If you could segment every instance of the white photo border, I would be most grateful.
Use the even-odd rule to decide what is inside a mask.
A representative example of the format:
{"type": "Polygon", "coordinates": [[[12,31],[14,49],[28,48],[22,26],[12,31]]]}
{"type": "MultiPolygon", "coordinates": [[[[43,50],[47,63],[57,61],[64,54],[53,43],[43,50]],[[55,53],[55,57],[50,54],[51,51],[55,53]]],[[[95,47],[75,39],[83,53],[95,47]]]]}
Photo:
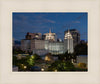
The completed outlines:
{"type": "Polygon", "coordinates": [[[100,84],[100,60],[99,62],[100,56],[99,47],[100,45],[99,30],[100,24],[99,26],[100,16],[100,1],[98,0],[61,0],[46,0],[23,0],[1,0],[0,3],[0,12],[1,10],[0,19],[0,39],[1,37],[0,46],[1,55],[0,58],[0,84],[100,84]],[[14,12],[87,12],[88,14],[88,72],[12,72],[12,13],[14,12]]]}

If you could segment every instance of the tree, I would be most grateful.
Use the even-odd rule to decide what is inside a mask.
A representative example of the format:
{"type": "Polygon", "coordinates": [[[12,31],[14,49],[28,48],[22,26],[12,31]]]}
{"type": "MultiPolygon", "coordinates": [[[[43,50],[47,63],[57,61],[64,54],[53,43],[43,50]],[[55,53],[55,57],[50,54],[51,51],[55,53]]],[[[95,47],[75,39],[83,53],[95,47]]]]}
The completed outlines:
{"type": "Polygon", "coordinates": [[[34,56],[29,56],[31,57],[27,57],[27,60],[28,66],[34,66],[35,64],[35,60],[34,56]]]}
{"type": "Polygon", "coordinates": [[[14,49],[13,47],[13,54],[22,54],[26,52],[24,51],[23,51],[20,49],[14,49]]]}
{"type": "Polygon", "coordinates": [[[86,63],[79,63],[78,66],[80,68],[86,68],[87,67],[86,63]]]}
{"type": "Polygon", "coordinates": [[[27,58],[27,62],[29,66],[34,66],[37,60],[41,60],[40,56],[36,54],[35,54],[33,55],[32,55],[28,57],[27,58]]]}
{"type": "Polygon", "coordinates": [[[17,57],[15,56],[14,55],[12,59],[13,61],[13,67],[15,65],[16,67],[17,63],[17,57]]]}
{"type": "Polygon", "coordinates": [[[70,63],[72,59],[76,59],[76,54],[74,53],[68,53],[68,51],[63,54],[59,55],[58,59],[59,57],[59,60],[63,60],[70,61],[70,63]]]}
{"type": "Polygon", "coordinates": [[[39,55],[35,54],[33,56],[35,61],[36,60],[40,60],[41,58],[39,55]]]}
{"type": "Polygon", "coordinates": [[[74,52],[78,55],[87,55],[87,48],[88,48],[86,43],[81,44],[83,43],[76,45],[74,49],[74,52]]]}
{"type": "Polygon", "coordinates": [[[50,67],[47,69],[50,71],[56,71],[54,70],[61,71],[74,71],[75,69],[74,65],[69,61],[57,61],[53,63],[52,63],[50,67]]]}

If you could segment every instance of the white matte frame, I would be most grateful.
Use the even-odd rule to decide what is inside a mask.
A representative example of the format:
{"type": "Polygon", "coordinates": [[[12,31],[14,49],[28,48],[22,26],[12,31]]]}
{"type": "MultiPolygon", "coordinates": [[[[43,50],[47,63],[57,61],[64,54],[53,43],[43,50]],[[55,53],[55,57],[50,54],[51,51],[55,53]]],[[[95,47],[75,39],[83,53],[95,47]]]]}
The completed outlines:
{"type": "Polygon", "coordinates": [[[0,0],[0,84],[100,84],[100,54],[99,49],[100,43],[100,39],[99,34],[100,36],[99,30],[100,24],[99,26],[100,18],[100,1],[98,0],[0,0]],[[12,72],[12,12],[88,12],[88,72],[12,72]]]}

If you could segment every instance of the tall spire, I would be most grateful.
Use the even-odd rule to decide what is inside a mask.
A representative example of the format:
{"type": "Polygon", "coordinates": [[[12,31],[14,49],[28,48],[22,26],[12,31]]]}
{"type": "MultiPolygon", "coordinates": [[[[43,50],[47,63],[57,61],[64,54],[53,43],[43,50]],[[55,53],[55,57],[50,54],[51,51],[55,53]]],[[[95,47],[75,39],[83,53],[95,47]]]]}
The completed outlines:
{"type": "Polygon", "coordinates": [[[70,33],[70,23],[68,29],[68,35],[69,33],[68,38],[68,54],[70,51],[70,40],[69,42],[70,36],[69,37],[70,33]]]}
{"type": "Polygon", "coordinates": [[[51,33],[51,29],[50,28],[49,33],[51,33]]]}
{"type": "Polygon", "coordinates": [[[70,23],[68,26],[68,32],[70,32],[70,23]]]}

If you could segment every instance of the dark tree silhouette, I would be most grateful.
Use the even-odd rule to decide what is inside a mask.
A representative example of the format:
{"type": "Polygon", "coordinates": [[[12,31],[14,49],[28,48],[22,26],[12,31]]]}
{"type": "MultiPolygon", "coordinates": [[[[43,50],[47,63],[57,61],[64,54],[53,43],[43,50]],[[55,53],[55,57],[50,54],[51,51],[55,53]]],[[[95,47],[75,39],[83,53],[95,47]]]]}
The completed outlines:
{"type": "Polygon", "coordinates": [[[87,43],[85,43],[81,44],[83,43],[76,45],[74,49],[74,51],[76,54],[77,55],[87,55],[87,51],[88,47],[87,48],[87,43]]]}

